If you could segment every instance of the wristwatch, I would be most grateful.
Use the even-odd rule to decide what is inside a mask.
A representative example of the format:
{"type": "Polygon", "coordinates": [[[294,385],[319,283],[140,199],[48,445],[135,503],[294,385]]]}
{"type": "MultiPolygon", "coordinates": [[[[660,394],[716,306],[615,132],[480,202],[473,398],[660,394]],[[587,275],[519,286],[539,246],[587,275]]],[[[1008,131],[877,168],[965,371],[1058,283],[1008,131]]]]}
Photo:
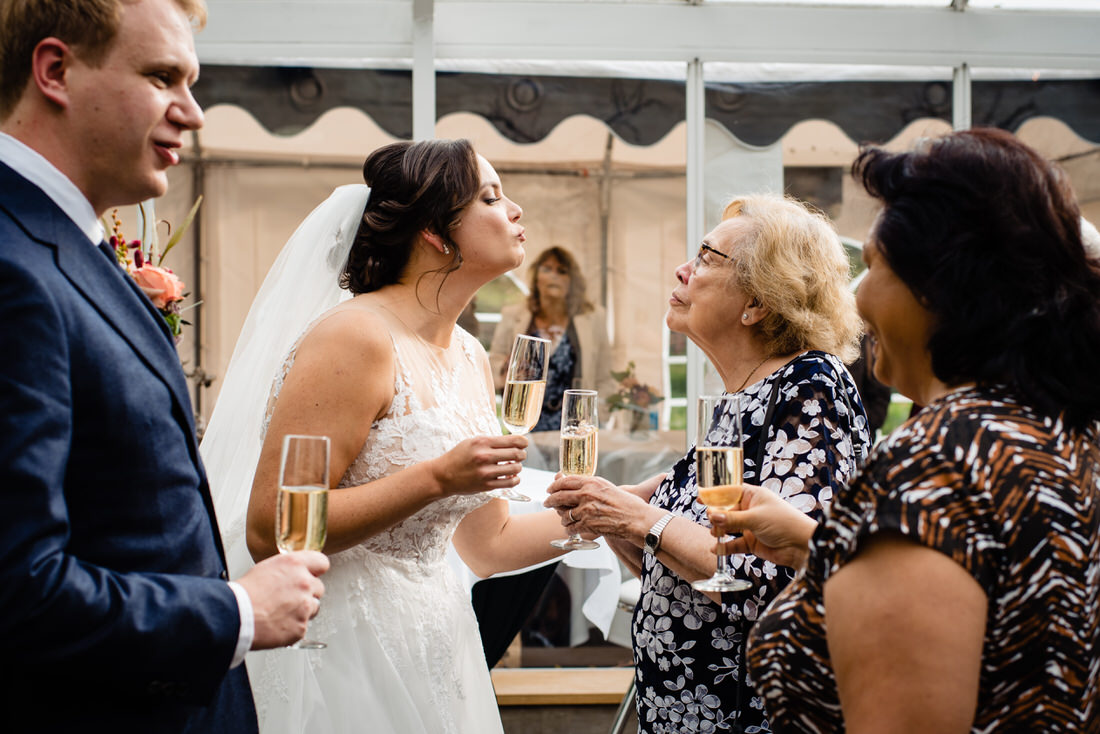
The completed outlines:
{"type": "Polygon", "coordinates": [[[660,548],[662,534],[665,528],[674,516],[672,513],[665,513],[650,529],[644,537],[644,551],[655,556],[660,548]]]}

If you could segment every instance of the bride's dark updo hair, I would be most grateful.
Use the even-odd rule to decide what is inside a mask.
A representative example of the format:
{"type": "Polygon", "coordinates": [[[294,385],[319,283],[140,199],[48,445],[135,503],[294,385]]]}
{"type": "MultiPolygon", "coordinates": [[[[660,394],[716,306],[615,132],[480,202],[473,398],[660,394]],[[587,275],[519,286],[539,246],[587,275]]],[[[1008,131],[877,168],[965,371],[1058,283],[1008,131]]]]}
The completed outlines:
{"type": "Polygon", "coordinates": [[[469,141],[461,139],[392,143],[376,150],[364,161],[363,173],[365,182],[372,190],[340,280],[340,285],[354,294],[368,293],[398,282],[409,261],[416,236],[425,229],[438,234],[451,249],[452,261],[441,270],[450,273],[461,265],[461,255],[450,234],[458,224],[461,211],[477,197],[480,186],[480,174],[476,155],[469,141]]]}

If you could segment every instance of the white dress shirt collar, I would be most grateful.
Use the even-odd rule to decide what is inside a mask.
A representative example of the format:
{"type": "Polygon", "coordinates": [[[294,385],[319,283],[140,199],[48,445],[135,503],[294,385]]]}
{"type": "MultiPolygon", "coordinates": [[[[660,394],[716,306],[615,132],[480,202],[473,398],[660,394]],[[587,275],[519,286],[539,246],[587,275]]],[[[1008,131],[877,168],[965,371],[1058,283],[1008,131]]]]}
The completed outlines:
{"type": "Polygon", "coordinates": [[[39,153],[10,135],[0,132],[0,160],[43,191],[74,223],[88,238],[91,243],[97,245],[104,239],[104,231],[90,203],[74,183],[39,153]]]}

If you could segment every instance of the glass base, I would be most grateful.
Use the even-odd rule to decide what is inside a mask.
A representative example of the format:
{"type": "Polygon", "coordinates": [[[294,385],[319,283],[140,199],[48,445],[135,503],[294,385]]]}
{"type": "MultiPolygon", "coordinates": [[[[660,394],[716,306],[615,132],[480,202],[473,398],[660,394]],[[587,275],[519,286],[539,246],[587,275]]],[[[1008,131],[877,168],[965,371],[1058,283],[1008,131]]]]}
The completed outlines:
{"type": "Polygon", "coordinates": [[[311,640],[301,640],[290,646],[291,647],[297,649],[304,649],[308,650],[317,649],[323,649],[327,648],[327,644],[323,642],[311,640]]]}
{"type": "Polygon", "coordinates": [[[531,498],[510,488],[503,488],[488,492],[489,496],[518,502],[530,502],[531,498]]]}
{"type": "Polygon", "coordinates": [[[596,549],[600,547],[598,543],[594,541],[585,539],[578,536],[565,539],[557,539],[550,541],[550,545],[556,548],[567,550],[587,550],[596,549]]]}
{"type": "Polygon", "coordinates": [[[752,587],[752,583],[748,581],[731,577],[725,577],[716,575],[710,578],[693,582],[692,587],[697,591],[723,592],[740,591],[748,589],[752,587]]]}

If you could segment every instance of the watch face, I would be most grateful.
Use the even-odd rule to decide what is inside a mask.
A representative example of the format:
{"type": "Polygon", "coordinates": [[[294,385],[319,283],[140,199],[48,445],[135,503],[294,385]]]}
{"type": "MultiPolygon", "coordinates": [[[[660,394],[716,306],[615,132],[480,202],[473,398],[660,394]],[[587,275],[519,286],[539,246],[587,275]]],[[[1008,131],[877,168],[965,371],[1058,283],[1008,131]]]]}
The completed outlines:
{"type": "Polygon", "coordinates": [[[647,533],[644,540],[645,549],[651,552],[651,553],[655,551],[657,544],[659,540],[659,536],[653,533],[647,533]]]}

